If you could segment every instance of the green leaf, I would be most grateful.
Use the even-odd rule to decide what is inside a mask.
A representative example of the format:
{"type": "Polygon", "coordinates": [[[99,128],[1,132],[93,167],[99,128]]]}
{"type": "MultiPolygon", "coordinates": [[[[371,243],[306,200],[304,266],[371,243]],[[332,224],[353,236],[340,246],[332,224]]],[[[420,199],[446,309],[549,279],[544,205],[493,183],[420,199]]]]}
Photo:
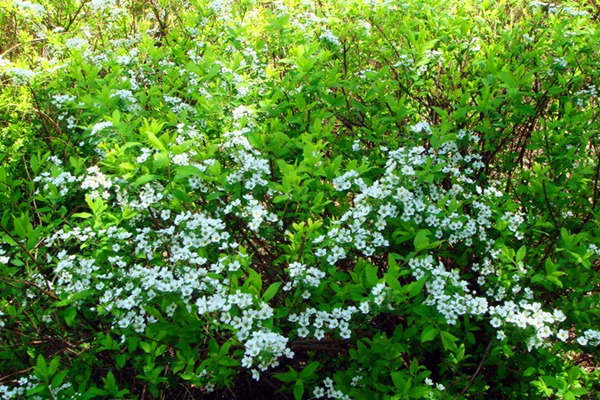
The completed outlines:
{"type": "Polygon", "coordinates": [[[124,354],[119,354],[115,356],[115,361],[118,368],[121,369],[124,367],[129,357],[129,354],[127,353],[122,353],[124,354]]]}
{"type": "Polygon", "coordinates": [[[418,232],[414,239],[414,245],[417,252],[419,252],[426,249],[430,247],[429,237],[431,233],[428,229],[423,229],[418,232]]]}
{"type": "Polygon", "coordinates": [[[456,351],[457,349],[456,343],[455,343],[458,339],[457,337],[453,335],[446,331],[440,331],[440,334],[442,341],[443,346],[445,350],[447,350],[456,351]]]}
{"type": "Polygon", "coordinates": [[[145,120],[140,130],[141,133],[146,135],[150,143],[155,147],[163,152],[167,151],[165,144],[156,136],[164,126],[165,122],[159,123],[152,121],[149,125],[147,120],[145,120]]]}
{"type": "Polygon", "coordinates": [[[219,348],[218,344],[216,340],[211,338],[209,341],[208,345],[209,351],[212,354],[217,355],[219,352],[219,348]]]}
{"type": "Polygon", "coordinates": [[[303,380],[299,379],[301,380],[297,380],[293,388],[293,393],[296,400],[302,400],[302,399],[304,392],[304,384],[303,380]]]}
{"type": "Polygon", "coordinates": [[[36,228],[38,229],[33,230],[30,232],[25,245],[27,249],[27,250],[31,251],[32,250],[37,246],[39,238],[40,227],[36,228]]]}
{"type": "Polygon", "coordinates": [[[32,395],[42,392],[47,389],[47,386],[45,384],[41,383],[36,386],[28,390],[27,391],[27,395],[31,396],[32,395]]]}
{"type": "Polygon", "coordinates": [[[516,255],[515,259],[517,262],[521,262],[524,258],[526,254],[526,248],[525,246],[521,246],[517,252],[516,255]]]}
{"type": "Polygon", "coordinates": [[[575,400],[576,398],[572,391],[568,391],[564,393],[563,398],[565,400],[575,400]]]}
{"type": "Polygon", "coordinates": [[[305,367],[303,369],[300,373],[299,376],[304,379],[310,378],[321,364],[318,361],[314,361],[309,364],[305,367]]]}
{"type": "Polygon", "coordinates": [[[64,379],[68,373],[69,372],[68,370],[64,370],[59,372],[53,377],[51,384],[52,388],[57,388],[63,384],[64,379]]]}
{"type": "Polygon", "coordinates": [[[49,377],[55,374],[60,364],[60,359],[57,357],[56,357],[52,359],[48,367],[48,375],[49,377]]]}
{"type": "Polygon", "coordinates": [[[416,296],[420,293],[421,293],[426,282],[428,278],[425,276],[418,280],[409,284],[409,295],[411,298],[416,296]]]}
{"type": "Polygon", "coordinates": [[[77,312],[77,311],[75,307],[71,306],[65,310],[64,315],[65,321],[69,327],[73,327],[73,322],[76,316],[77,312]]]}
{"type": "Polygon", "coordinates": [[[433,340],[438,335],[439,331],[440,330],[430,325],[425,327],[421,334],[421,338],[420,339],[422,343],[424,343],[433,340]]]}
{"type": "Polygon", "coordinates": [[[407,394],[410,388],[411,388],[412,384],[410,377],[407,377],[404,372],[395,371],[390,374],[396,390],[397,388],[396,393],[407,394]]]}
{"type": "Polygon", "coordinates": [[[431,393],[431,388],[427,386],[416,386],[412,388],[411,388],[408,394],[410,398],[414,398],[417,399],[422,398],[431,393]]]}
{"type": "Polygon", "coordinates": [[[82,213],[76,213],[71,216],[75,218],[87,219],[92,217],[93,215],[89,213],[85,212],[80,212],[82,213]]]}
{"type": "Polygon", "coordinates": [[[287,383],[289,383],[297,380],[298,378],[298,374],[293,368],[289,367],[289,371],[284,373],[278,373],[274,374],[274,377],[282,382],[287,383]]]}
{"type": "Polygon", "coordinates": [[[248,276],[247,280],[248,288],[255,292],[256,295],[259,295],[262,288],[262,278],[260,274],[253,270],[254,269],[249,268],[248,271],[248,276]]]}
{"type": "Polygon", "coordinates": [[[39,162],[37,157],[35,154],[30,157],[30,163],[32,170],[35,173],[33,174],[37,174],[39,170],[39,162]]]}
{"type": "Polygon", "coordinates": [[[139,345],[142,350],[147,353],[151,353],[152,351],[152,347],[150,343],[144,342],[140,342],[139,345]]]}
{"type": "Polygon", "coordinates": [[[19,218],[15,216],[13,216],[13,220],[14,232],[21,238],[25,238],[27,235],[27,231],[25,227],[25,225],[21,218],[19,218]]]}
{"type": "Polygon", "coordinates": [[[263,301],[267,302],[271,300],[276,294],[278,290],[282,284],[282,282],[276,282],[272,284],[271,284],[264,293],[262,297],[263,297],[263,301]]]}
{"type": "Polygon", "coordinates": [[[134,182],[134,186],[140,186],[144,184],[155,180],[162,179],[162,176],[153,174],[147,174],[140,177],[134,182]]]}
{"type": "Polygon", "coordinates": [[[582,396],[588,394],[589,392],[587,389],[583,388],[571,388],[570,391],[576,396],[582,396]]]}
{"type": "Polygon", "coordinates": [[[46,361],[42,355],[40,355],[42,354],[38,355],[36,366],[34,368],[34,373],[40,380],[45,381],[48,379],[49,375],[48,369],[48,365],[46,361]]]}
{"type": "Polygon", "coordinates": [[[399,282],[398,279],[397,274],[395,274],[390,271],[389,271],[384,274],[384,279],[387,284],[393,291],[398,293],[402,292],[402,287],[399,282]]]}
{"type": "Polygon", "coordinates": [[[117,384],[116,380],[112,371],[109,371],[105,378],[103,378],[104,386],[106,388],[110,391],[114,391],[112,390],[117,388],[117,384]]]}

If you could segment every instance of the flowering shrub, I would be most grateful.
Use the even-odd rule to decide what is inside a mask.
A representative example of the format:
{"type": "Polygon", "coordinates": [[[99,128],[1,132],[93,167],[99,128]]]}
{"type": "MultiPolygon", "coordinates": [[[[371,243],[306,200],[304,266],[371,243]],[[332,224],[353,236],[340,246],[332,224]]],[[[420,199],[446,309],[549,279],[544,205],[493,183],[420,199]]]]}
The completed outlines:
{"type": "Polygon", "coordinates": [[[149,1],[143,4],[109,1],[9,2],[0,2],[1,16],[20,36],[1,31],[11,48],[0,48],[1,119],[0,218],[0,395],[4,398],[392,398],[592,398],[598,391],[600,249],[597,213],[599,173],[597,94],[597,10],[583,3],[415,1],[400,4],[392,1],[149,1]]]}

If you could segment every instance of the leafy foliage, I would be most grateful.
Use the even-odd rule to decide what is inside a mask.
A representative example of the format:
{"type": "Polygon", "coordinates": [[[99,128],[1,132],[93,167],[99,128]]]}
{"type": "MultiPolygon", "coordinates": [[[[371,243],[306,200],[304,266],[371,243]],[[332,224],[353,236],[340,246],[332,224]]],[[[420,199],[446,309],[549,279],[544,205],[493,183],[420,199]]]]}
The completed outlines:
{"type": "Polygon", "coordinates": [[[600,39],[595,4],[506,1],[267,1],[250,0],[44,1],[37,3],[0,0],[0,291],[0,393],[3,398],[340,398],[407,399],[430,398],[589,398],[600,390],[598,383],[600,231],[598,209],[600,167],[597,88],[600,39]]]}

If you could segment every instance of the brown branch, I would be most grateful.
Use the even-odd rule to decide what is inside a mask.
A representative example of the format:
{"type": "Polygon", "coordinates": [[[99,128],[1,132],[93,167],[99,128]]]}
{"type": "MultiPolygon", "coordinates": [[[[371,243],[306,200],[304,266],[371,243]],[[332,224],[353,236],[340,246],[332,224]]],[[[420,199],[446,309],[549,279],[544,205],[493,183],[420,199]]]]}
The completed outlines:
{"type": "Polygon", "coordinates": [[[454,400],[456,400],[466,393],[469,388],[472,384],[475,379],[480,372],[484,362],[487,358],[491,350],[492,340],[490,340],[488,344],[484,354],[481,359],[474,373],[469,380],[469,381],[465,387],[461,392],[461,393],[454,398],[454,400]]]}
{"type": "Polygon", "coordinates": [[[59,300],[59,297],[57,296],[49,290],[46,290],[41,287],[33,282],[26,280],[22,280],[14,278],[0,276],[0,280],[1,280],[14,287],[18,287],[14,284],[10,282],[13,282],[18,283],[33,287],[45,294],[54,300],[59,300]]]}

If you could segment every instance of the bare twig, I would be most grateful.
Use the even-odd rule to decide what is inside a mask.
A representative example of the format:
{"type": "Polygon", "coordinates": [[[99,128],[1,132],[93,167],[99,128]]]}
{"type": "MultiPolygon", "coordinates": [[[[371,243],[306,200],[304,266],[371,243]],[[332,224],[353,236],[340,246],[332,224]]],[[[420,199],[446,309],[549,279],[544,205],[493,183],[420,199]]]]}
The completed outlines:
{"type": "Polygon", "coordinates": [[[474,373],[469,380],[469,381],[465,387],[461,392],[461,393],[454,398],[454,400],[456,400],[466,393],[469,388],[472,384],[475,379],[480,372],[482,367],[490,352],[491,351],[492,341],[490,340],[484,353],[474,373]]]}

